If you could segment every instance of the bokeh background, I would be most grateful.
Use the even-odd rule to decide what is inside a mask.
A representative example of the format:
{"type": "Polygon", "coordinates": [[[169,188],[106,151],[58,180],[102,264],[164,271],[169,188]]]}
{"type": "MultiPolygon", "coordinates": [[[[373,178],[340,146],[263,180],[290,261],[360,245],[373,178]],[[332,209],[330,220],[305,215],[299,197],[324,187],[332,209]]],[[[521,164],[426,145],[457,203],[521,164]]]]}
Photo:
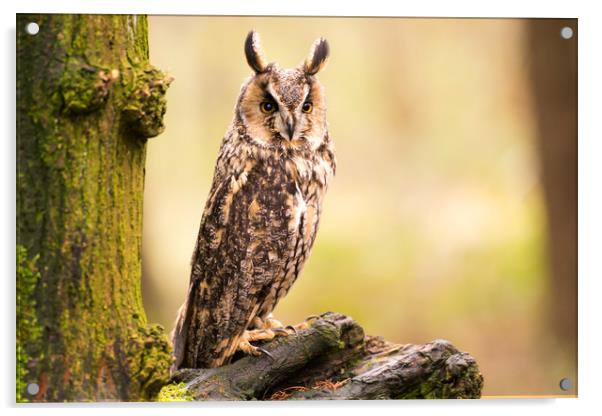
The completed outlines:
{"type": "MultiPolygon", "coordinates": [[[[549,395],[576,394],[575,388],[563,393],[557,386],[563,376],[576,381],[576,269],[572,270],[571,238],[562,258],[569,257],[565,273],[555,273],[553,229],[561,229],[560,238],[577,237],[570,226],[577,219],[572,207],[576,154],[560,151],[553,160],[545,156],[550,143],[542,139],[542,110],[548,103],[576,117],[576,104],[538,99],[537,66],[532,61],[544,52],[577,40],[560,39],[561,20],[547,40],[534,43],[534,21],[516,19],[437,19],[150,16],[149,21],[151,62],[176,77],[168,93],[165,133],[149,142],[147,155],[143,247],[143,300],[150,319],[172,329],[176,311],[184,299],[188,283],[191,256],[221,139],[231,119],[241,83],[251,74],[244,57],[243,40],[252,27],[260,33],[266,56],[285,67],[296,66],[304,59],[314,38],[325,36],[331,44],[331,62],[319,76],[327,91],[329,128],[337,148],[338,170],[326,200],[320,230],[310,259],[290,294],[279,304],[274,314],[285,323],[297,323],[309,315],[331,310],[351,315],[369,332],[399,343],[422,343],[443,337],[476,357],[485,378],[485,395],[549,395]],[[556,200],[570,203],[557,211],[544,174],[549,163],[568,186],[556,200]],[[559,280],[567,290],[557,291],[559,280]]],[[[571,78],[565,82],[568,93],[577,94],[571,88],[571,78]]]]}

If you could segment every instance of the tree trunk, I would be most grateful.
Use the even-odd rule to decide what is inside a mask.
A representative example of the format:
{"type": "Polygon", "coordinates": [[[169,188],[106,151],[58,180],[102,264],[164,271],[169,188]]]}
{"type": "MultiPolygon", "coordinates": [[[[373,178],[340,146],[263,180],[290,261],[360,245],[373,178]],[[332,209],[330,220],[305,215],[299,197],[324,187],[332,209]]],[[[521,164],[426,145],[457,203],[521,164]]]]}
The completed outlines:
{"type": "Polygon", "coordinates": [[[279,337],[261,346],[271,355],[259,357],[244,357],[229,365],[208,369],[181,369],[173,375],[171,384],[164,387],[159,395],[159,400],[170,401],[195,400],[238,400],[365,399],[480,398],[483,382],[483,378],[473,357],[459,351],[447,341],[439,340],[423,345],[398,345],[389,343],[378,337],[366,337],[362,328],[352,319],[340,314],[328,313],[309,323],[309,328],[289,337],[279,337]]]}
{"type": "Polygon", "coordinates": [[[141,299],[141,253],[142,205],[146,140],[163,130],[164,94],[171,79],[148,64],[147,21],[145,16],[87,15],[21,15],[17,20],[17,401],[148,400],[165,383],[170,363],[169,347],[160,325],[148,326],[141,299]],[[34,37],[23,30],[28,22],[36,22],[41,30],[34,37]]]}
{"type": "Polygon", "coordinates": [[[528,22],[532,81],[538,132],[538,143],[549,233],[548,244],[550,279],[549,285],[553,300],[549,304],[549,325],[559,340],[571,354],[576,357],[577,345],[577,127],[577,19],[533,19],[528,22]],[[563,27],[571,27],[575,35],[570,39],[563,39],[560,34],[563,27]]]}

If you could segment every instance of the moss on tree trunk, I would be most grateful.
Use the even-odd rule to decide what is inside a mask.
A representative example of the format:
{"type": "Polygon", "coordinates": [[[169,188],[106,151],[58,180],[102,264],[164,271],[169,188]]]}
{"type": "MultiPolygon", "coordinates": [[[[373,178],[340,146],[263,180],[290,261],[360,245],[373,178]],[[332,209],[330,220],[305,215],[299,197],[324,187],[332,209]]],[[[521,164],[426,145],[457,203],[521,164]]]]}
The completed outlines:
{"type": "Polygon", "coordinates": [[[146,139],[163,131],[164,95],[170,79],[148,64],[147,19],[142,16],[91,15],[17,15],[17,390],[17,401],[145,400],[151,398],[167,379],[170,362],[168,343],[160,326],[148,326],[141,299],[141,245],[144,172],[146,139]],[[41,29],[35,37],[24,32],[28,22],[37,22],[41,29]],[[31,396],[25,392],[27,383],[37,383],[40,391],[31,396]]]}

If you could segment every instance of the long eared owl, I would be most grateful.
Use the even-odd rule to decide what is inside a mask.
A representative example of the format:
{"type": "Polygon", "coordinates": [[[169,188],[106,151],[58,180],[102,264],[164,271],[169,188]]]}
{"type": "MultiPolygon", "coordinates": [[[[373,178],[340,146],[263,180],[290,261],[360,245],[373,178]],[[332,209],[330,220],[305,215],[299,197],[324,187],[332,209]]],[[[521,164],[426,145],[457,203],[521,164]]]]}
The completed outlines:
{"type": "Polygon", "coordinates": [[[236,104],[234,118],[222,142],[216,164],[213,181],[202,217],[196,245],[193,255],[190,282],[186,301],[179,310],[172,338],[175,359],[172,369],[217,367],[228,362],[237,350],[256,355],[262,351],[249,342],[290,333],[271,314],[279,300],[285,296],[301,271],[315,240],[324,196],[336,167],[333,143],[328,135],[324,91],[316,75],[326,64],[329,52],[328,42],[320,37],[312,46],[309,55],[297,69],[280,69],[276,63],[267,63],[262,52],[257,34],[251,30],[246,39],[244,49],[248,64],[254,72],[243,85],[236,104]]]}

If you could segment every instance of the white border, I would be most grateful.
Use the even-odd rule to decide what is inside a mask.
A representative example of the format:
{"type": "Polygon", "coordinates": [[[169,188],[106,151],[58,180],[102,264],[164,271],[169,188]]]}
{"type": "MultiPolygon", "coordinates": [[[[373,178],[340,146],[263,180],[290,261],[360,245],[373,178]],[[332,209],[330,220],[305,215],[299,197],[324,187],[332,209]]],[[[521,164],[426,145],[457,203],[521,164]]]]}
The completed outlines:
{"type": "Polygon", "coordinates": [[[552,0],[544,2],[529,2],[522,0],[509,0],[493,3],[462,0],[446,1],[396,2],[386,0],[354,1],[348,0],[343,2],[318,0],[289,1],[279,0],[251,0],[205,1],[192,2],[185,0],[147,0],[142,2],[134,0],[106,0],[98,2],[74,0],[49,1],[37,0],[19,1],[17,9],[21,12],[69,13],[134,13],[157,14],[200,14],[219,15],[223,14],[240,15],[307,15],[346,16],[430,16],[453,17],[575,17],[584,7],[577,1],[564,1],[552,0]]]}
{"type": "Polygon", "coordinates": [[[291,1],[275,0],[250,0],[195,2],[184,0],[107,0],[94,2],[82,0],[43,1],[22,0],[18,3],[13,1],[3,2],[0,17],[3,30],[1,76],[1,126],[5,133],[2,141],[0,194],[3,198],[0,204],[1,234],[0,264],[4,266],[2,282],[2,319],[4,335],[0,344],[0,405],[9,407],[8,414],[78,415],[82,413],[105,415],[108,407],[113,411],[139,411],[146,415],[219,413],[223,414],[260,413],[264,415],[285,413],[294,415],[325,411],[332,413],[342,406],[347,414],[365,414],[374,409],[380,415],[405,413],[465,415],[478,414],[506,415],[511,412],[530,412],[555,415],[590,414],[599,409],[601,363],[599,349],[601,339],[600,332],[602,273],[600,258],[602,251],[602,173],[602,131],[600,127],[602,91],[600,77],[602,73],[600,40],[602,36],[600,27],[601,15],[595,6],[595,1],[562,1],[528,2],[521,0],[499,1],[495,3],[457,0],[447,1],[398,2],[375,0],[359,2],[347,0],[336,1],[316,0],[291,1]],[[427,16],[455,17],[579,17],[579,309],[579,399],[499,399],[479,401],[393,402],[311,402],[286,404],[278,403],[217,403],[191,405],[129,404],[49,405],[18,407],[14,406],[14,328],[15,132],[15,45],[15,16],[17,12],[190,14],[220,15],[225,14],[248,15],[427,16]]]}

